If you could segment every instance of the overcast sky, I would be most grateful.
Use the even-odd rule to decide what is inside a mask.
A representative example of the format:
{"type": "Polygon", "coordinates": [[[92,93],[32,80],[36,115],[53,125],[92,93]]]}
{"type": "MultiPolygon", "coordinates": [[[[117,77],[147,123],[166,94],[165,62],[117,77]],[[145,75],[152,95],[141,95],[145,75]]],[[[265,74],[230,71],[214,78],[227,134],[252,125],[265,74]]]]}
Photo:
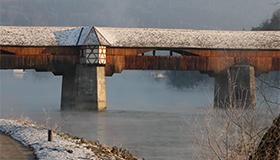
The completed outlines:
{"type": "Polygon", "coordinates": [[[259,25],[264,20],[271,17],[272,13],[278,8],[280,8],[280,4],[272,5],[280,0],[23,0],[15,1],[1,0],[1,25],[21,25],[44,26],[85,26],[92,25],[96,26],[121,27],[144,27],[167,28],[203,29],[232,30],[240,30],[244,29],[248,30],[259,25]],[[17,19],[10,17],[12,12],[18,15],[17,19]],[[23,22],[19,23],[23,18],[28,19],[23,22]],[[13,22],[9,20],[14,19],[13,22]]]}
{"type": "Polygon", "coordinates": [[[145,0],[141,1],[133,0],[105,0],[103,2],[104,12],[104,19],[109,20],[108,21],[95,24],[96,25],[130,27],[151,27],[174,28],[208,29],[236,30],[240,30],[244,29],[248,30],[255,26],[259,25],[263,20],[270,17],[274,10],[280,7],[279,5],[272,5],[280,0],[206,0],[145,0]],[[145,7],[146,11],[140,12],[141,7],[145,7]],[[137,22],[141,20],[143,24],[137,22]],[[137,15],[138,12],[141,15],[137,15]]]}

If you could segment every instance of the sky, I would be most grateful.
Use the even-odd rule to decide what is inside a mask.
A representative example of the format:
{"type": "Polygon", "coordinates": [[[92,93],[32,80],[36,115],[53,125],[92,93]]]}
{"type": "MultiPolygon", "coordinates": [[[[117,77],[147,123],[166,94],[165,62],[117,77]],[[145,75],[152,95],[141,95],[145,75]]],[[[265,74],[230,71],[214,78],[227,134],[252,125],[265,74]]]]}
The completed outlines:
{"type": "Polygon", "coordinates": [[[172,28],[201,29],[230,30],[240,30],[244,29],[249,30],[254,26],[259,25],[264,19],[269,18],[272,13],[278,6],[273,4],[276,0],[233,0],[161,0],[146,0],[142,1],[128,0],[121,0],[117,1],[105,0],[103,4],[105,10],[104,17],[110,23],[101,22],[105,25],[120,27],[149,27],[172,28]],[[146,11],[140,12],[139,10],[144,8],[146,11]]]}
{"type": "Polygon", "coordinates": [[[86,26],[123,27],[133,27],[172,28],[198,29],[229,30],[248,30],[259,25],[264,20],[270,17],[275,10],[280,7],[280,4],[274,5],[280,0],[140,0],[54,0],[22,0],[18,1],[14,0],[1,0],[1,25],[16,25],[49,26],[86,26]]]}

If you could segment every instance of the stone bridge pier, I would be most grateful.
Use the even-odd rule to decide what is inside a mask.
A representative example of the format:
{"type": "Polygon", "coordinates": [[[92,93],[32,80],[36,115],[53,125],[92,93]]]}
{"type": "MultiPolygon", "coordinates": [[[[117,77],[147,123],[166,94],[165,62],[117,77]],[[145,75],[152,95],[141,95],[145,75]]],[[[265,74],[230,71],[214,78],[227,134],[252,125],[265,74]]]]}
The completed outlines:
{"type": "Polygon", "coordinates": [[[93,110],[100,111],[106,109],[106,92],[105,75],[106,53],[106,48],[102,46],[83,46],[80,51],[80,64],[76,64],[73,71],[69,74],[63,74],[62,86],[61,103],[61,110],[93,110]]]}
{"type": "Polygon", "coordinates": [[[255,75],[254,71],[254,67],[249,65],[234,65],[224,70],[217,74],[214,74],[215,79],[214,98],[214,107],[220,107],[218,108],[229,107],[235,107],[246,108],[253,107],[253,109],[256,105],[255,86],[255,81],[254,77],[255,75]]]}
{"type": "Polygon", "coordinates": [[[95,66],[81,65],[77,64],[75,70],[75,74],[71,75],[63,75],[62,85],[61,104],[61,110],[96,110],[98,111],[106,109],[106,98],[105,75],[105,66],[95,66]]]}

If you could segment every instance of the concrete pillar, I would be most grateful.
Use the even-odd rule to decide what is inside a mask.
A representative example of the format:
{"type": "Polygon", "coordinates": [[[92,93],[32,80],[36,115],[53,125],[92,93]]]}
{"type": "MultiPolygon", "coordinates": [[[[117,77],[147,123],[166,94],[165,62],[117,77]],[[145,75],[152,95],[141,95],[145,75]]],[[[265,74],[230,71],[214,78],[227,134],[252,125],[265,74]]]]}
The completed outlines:
{"type": "Polygon", "coordinates": [[[228,106],[245,108],[252,107],[254,108],[256,105],[255,89],[254,68],[253,66],[245,65],[235,65],[215,75],[215,81],[214,106],[223,108],[224,107],[230,107],[228,106]]]}
{"type": "Polygon", "coordinates": [[[63,75],[62,87],[61,104],[61,110],[94,110],[98,111],[106,109],[106,98],[105,75],[105,66],[87,65],[82,65],[78,64],[80,65],[76,65],[75,74],[73,75],[63,75]]]}

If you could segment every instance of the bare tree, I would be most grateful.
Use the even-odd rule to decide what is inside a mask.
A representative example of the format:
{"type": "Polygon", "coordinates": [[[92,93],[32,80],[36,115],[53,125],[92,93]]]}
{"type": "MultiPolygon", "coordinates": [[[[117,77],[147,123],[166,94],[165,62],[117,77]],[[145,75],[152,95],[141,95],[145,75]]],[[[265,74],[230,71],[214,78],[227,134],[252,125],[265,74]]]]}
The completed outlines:
{"type": "MultiPolygon", "coordinates": [[[[276,78],[270,79],[266,76],[257,78],[258,84],[257,89],[260,93],[258,98],[262,107],[254,108],[246,108],[239,105],[236,102],[234,91],[237,85],[235,79],[229,79],[229,87],[233,96],[232,101],[225,103],[222,108],[214,108],[212,104],[205,108],[202,113],[193,120],[193,118],[187,119],[186,122],[190,130],[191,134],[186,134],[181,126],[181,131],[185,138],[193,142],[194,146],[194,150],[192,156],[193,159],[228,159],[226,160],[235,159],[273,159],[278,158],[280,137],[280,116],[276,117],[280,110],[280,105],[276,97],[279,97],[280,92],[279,83],[276,78]]],[[[246,102],[246,98],[242,100],[246,102]]]]}

